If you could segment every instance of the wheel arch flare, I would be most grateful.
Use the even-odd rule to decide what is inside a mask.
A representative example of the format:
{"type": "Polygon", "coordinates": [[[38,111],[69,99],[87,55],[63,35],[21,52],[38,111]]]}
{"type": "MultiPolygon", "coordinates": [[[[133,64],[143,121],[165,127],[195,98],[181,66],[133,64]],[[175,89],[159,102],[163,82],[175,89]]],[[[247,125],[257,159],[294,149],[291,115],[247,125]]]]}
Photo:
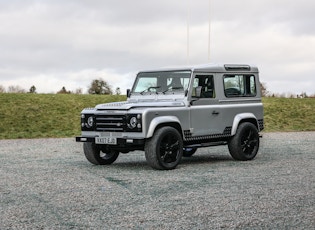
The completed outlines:
{"type": "Polygon", "coordinates": [[[242,114],[237,114],[234,119],[233,122],[231,133],[232,136],[236,134],[237,129],[240,123],[241,124],[243,122],[249,122],[253,124],[257,127],[258,130],[259,126],[256,116],[252,113],[240,113],[242,114]]]}
{"type": "Polygon", "coordinates": [[[171,126],[175,128],[182,134],[181,125],[180,120],[175,116],[160,116],[162,117],[157,117],[152,120],[148,129],[147,133],[146,138],[151,138],[156,130],[158,128],[162,126],[171,126]]]}

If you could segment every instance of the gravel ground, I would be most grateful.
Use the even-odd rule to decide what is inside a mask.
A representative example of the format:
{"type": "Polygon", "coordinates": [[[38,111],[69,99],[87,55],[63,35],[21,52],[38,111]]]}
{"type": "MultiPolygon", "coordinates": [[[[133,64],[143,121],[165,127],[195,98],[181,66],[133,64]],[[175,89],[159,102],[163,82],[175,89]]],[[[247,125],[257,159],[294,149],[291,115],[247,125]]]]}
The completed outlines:
{"type": "Polygon", "coordinates": [[[176,170],[168,171],[156,171],[147,166],[143,152],[136,152],[120,156],[112,166],[95,166],[88,163],[83,154],[81,143],[76,143],[73,138],[69,139],[5,140],[0,140],[0,229],[154,229],[216,229],[220,228],[247,229],[315,229],[315,132],[304,132],[302,133],[266,133],[261,141],[261,148],[255,160],[248,162],[236,162],[230,157],[226,146],[200,149],[193,157],[184,159],[176,170]]]}

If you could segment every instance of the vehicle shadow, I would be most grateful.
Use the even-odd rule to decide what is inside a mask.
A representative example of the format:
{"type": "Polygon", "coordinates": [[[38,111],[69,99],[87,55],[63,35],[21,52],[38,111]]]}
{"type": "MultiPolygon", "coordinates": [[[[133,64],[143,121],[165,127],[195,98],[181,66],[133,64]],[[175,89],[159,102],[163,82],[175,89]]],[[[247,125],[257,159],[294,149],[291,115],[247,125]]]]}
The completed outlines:
{"type": "MultiPolygon", "coordinates": [[[[215,163],[230,162],[234,162],[233,158],[229,155],[219,155],[202,153],[200,154],[196,154],[190,157],[183,157],[181,161],[178,166],[179,167],[183,166],[196,165],[210,164],[215,163]]],[[[147,163],[144,157],[137,160],[133,159],[129,161],[127,160],[129,159],[124,159],[120,161],[116,162],[112,165],[110,167],[118,168],[123,169],[139,169],[139,168],[147,170],[147,169],[152,170],[152,169],[147,163]]]]}
{"type": "Polygon", "coordinates": [[[190,157],[183,157],[180,164],[182,165],[197,164],[212,163],[227,162],[234,161],[232,157],[229,155],[216,155],[212,154],[210,155],[205,154],[199,155],[197,154],[190,157]]]}

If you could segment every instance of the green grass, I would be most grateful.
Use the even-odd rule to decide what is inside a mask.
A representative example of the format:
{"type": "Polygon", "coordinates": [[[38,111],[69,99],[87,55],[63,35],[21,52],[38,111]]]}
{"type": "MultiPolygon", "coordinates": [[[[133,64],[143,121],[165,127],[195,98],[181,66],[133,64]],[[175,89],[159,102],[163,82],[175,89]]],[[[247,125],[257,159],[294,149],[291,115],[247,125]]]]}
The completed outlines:
{"type": "Polygon", "coordinates": [[[0,94],[0,139],[32,138],[61,137],[72,137],[80,134],[80,113],[84,107],[93,107],[97,104],[109,102],[125,100],[126,96],[85,95],[65,94],[0,94]]]}
{"type": "MultiPolygon", "coordinates": [[[[57,137],[73,137],[80,134],[80,113],[83,108],[88,107],[93,107],[97,104],[125,100],[125,96],[84,95],[47,94],[0,94],[0,139],[36,138],[57,137]]],[[[282,131],[315,131],[315,99],[296,99],[274,98],[263,98],[265,113],[265,131],[269,132],[282,131]]]]}
{"type": "Polygon", "coordinates": [[[271,132],[282,131],[280,132],[301,131],[315,131],[315,98],[306,98],[302,99],[294,98],[263,98],[264,110],[264,117],[265,121],[266,131],[271,132]]]}

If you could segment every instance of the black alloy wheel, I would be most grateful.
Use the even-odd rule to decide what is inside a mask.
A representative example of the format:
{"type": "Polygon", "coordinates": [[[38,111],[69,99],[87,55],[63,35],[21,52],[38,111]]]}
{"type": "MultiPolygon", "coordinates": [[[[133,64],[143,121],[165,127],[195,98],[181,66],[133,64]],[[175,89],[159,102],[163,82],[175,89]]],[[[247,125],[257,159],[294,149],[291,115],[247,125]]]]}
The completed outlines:
{"type": "Polygon", "coordinates": [[[247,122],[240,124],[235,135],[232,137],[228,144],[229,150],[231,155],[234,159],[243,161],[252,160],[257,154],[259,147],[259,134],[257,129],[255,125],[251,123],[247,122]]]}
{"type": "Polygon", "coordinates": [[[107,165],[111,164],[118,158],[119,154],[119,152],[115,151],[111,151],[105,152],[101,151],[99,147],[94,143],[86,142],[83,146],[85,156],[90,163],[97,165],[107,165]]]}
{"type": "Polygon", "coordinates": [[[178,165],[182,157],[183,151],[183,141],[181,136],[179,132],[175,128],[166,126],[161,128],[156,131],[152,138],[147,141],[145,147],[145,154],[148,164],[152,167],[156,169],[164,169],[168,170],[173,169],[178,165]]]}

